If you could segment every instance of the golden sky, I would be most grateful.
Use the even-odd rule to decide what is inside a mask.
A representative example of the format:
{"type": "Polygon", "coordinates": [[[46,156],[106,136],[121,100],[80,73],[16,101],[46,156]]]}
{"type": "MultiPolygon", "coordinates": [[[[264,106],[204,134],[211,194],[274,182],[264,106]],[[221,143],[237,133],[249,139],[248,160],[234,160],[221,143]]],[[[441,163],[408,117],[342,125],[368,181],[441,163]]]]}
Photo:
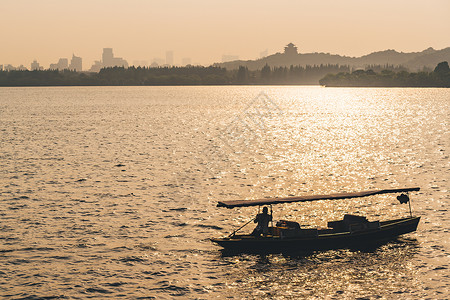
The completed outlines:
{"type": "Polygon", "coordinates": [[[56,63],[60,57],[70,58],[73,53],[83,58],[83,68],[88,69],[94,61],[101,59],[102,48],[113,47],[115,56],[126,58],[131,65],[134,60],[144,60],[151,62],[154,57],[165,58],[166,50],[173,50],[175,63],[181,63],[181,58],[190,57],[193,63],[209,64],[221,61],[223,53],[237,55],[242,59],[257,59],[261,52],[267,49],[269,54],[281,51],[287,43],[292,42],[297,45],[300,53],[322,52],[352,56],[360,56],[375,51],[390,49],[406,52],[421,51],[429,47],[440,49],[450,46],[450,0],[383,0],[371,1],[361,0],[279,1],[253,0],[204,1],[196,0],[76,0],[0,0],[0,64],[24,65],[28,68],[33,59],[37,59],[46,69],[50,63],[56,63]]]}

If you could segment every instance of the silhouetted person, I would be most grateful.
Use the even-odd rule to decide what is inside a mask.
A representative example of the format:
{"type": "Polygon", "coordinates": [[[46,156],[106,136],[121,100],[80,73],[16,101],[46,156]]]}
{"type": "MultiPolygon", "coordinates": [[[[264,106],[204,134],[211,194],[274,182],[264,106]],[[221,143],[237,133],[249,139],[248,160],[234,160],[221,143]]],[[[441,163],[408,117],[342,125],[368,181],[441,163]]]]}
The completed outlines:
{"type": "Polygon", "coordinates": [[[258,223],[255,229],[253,230],[252,235],[258,236],[262,234],[267,236],[269,229],[268,225],[271,220],[272,220],[272,216],[268,214],[268,208],[264,206],[263,211],[263,212],[257,215],[254,221],[256,223],[258,223]]]}

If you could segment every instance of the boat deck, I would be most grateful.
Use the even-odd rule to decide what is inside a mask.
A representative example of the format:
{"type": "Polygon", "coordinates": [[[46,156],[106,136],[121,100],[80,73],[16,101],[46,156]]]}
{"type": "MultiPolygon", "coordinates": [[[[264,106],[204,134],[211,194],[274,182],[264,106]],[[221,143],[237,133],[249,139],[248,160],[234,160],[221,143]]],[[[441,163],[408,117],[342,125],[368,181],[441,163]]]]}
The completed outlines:
{"type": "Polygon", "coordinates": [[[279,232],[282,234],[269,234],[265,236],[257,236],[246,234],[237,234],[229,237],[221,238],[213,238],[212,241],[227,249],[242,250],[276,251],[291,250],[319,250],[350,247],[355,245],[361,246],[388,241],[394,239],[400,235],[412,232],[416,230],[421,217],[410,217],[379,222],[378,228],[368,228],[357,230],[338,231],[337,229],[303,229],[289,236],[283,235],[283,231],[274,230],[273,226],[271,232],[279,232]]]}

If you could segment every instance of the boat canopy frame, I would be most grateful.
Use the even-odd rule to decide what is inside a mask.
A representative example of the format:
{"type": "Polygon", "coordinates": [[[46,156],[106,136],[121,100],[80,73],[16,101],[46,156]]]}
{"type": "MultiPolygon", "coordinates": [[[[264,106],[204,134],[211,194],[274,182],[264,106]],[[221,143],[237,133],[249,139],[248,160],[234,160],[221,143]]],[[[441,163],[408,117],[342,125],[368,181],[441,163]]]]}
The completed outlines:
{"type": "Polygon", "coordinates": [[[240,207],[260,206],[265,205],[279,204],[299,202],[306,202],[324,200],[336,200],[345,199],[366,197],[374,195],[393,193],[406,193],[414,191],[418,191],[421,189],[418,187],[411,187],[409,188],[404,188],[386,189],[363,191],[359,192],[345,193],[341,193],[321,195],[298,196],[279,198],[270,198],[251,200],[242,200],[220,201],[218,202],[217,207],[225,207],[229,209],[240,207]]]}

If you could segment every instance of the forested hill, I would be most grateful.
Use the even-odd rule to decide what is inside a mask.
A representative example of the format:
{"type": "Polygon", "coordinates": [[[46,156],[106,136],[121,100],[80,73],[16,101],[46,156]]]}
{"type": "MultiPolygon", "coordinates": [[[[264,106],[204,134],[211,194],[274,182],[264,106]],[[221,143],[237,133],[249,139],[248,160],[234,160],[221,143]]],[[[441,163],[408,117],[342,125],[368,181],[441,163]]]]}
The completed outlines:
{"type": "Polygon", "coordinates": [[[405,71],[395,72],[391,70],[383,70],[377,73],[372,70],[358,70],[351,73],[349,72],[344,72],[336,74],[329,74],[319,81],[321,85],[328,87],[446,87],[450,87],[450,69],[448,64],[446,61],[438,64],[433,72],[420,72],[412,73],[405,71]]]}
{"type": "Polygon", "coordinates": [[[333,64],[346,65],[355,68],[364,68],[370,65],[387,65],[402,66],[412,71],[420,71],[426,68],[432,70],[439,62],[446,61],[450,61],[450,47],[441,50],[437,50],[430,48],[420,52],[416,52],[406,53],[393,50],[388,50],[376,52],[360,57],[354,57],[335,55],[328,53],[302,53],[294,54],[278,53],[256,60],[240,60],[215,64],[215,66],[222,67],[229,69],[237,69],[241,66],[245,66],[250,70],[255,70],[260,69],[267,64],[271,67],[275,67],[295,65],[305,66],[308,65],[333,64]]]}

